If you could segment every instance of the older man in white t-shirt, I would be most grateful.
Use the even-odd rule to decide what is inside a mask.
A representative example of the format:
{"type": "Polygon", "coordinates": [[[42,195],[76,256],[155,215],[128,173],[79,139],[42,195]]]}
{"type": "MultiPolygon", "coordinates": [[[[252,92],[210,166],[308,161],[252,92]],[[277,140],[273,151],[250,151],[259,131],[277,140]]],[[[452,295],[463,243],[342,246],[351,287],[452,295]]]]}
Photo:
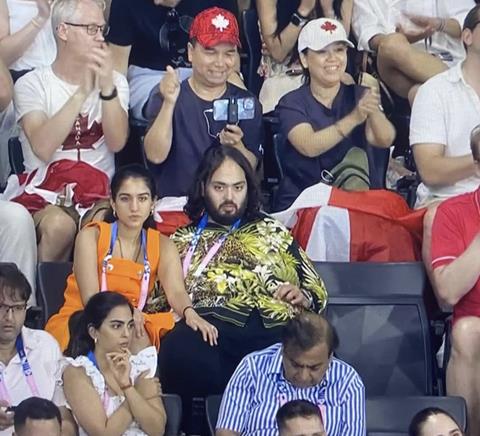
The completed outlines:
{"type": "Polygon", "coordinates": [[[377,56],[377,66],[380,76],[394,92],[403,97],[411,96],[411,101],[418,85],[462,60],[465,55],[460,38],[463,21],[467,13],[475,4],[473,0],[354,0],[352,27],[358,41],[358,49],[375,52],[377,56]]]}
{"type": "Polygon", "coordinates": [[[417,207],[429,206],[424,222],[423,257],[427,270],[431,271],[431,256],[430,251],[432,222],[438,205],[444,199],[475,190],[480,184],[480,179],[476,172],[476,167],[470,149],[470,136],[473,129],[480,124],[480,77],[478,73],[480,69],[480,5],[476,5],[468,14],[463,25],[462,38],[467,54],[465,60],[453,68],[431,79],[419,88],[413,105],[410,126],[410,142],[422,182],[417,191],[417,207]]]}

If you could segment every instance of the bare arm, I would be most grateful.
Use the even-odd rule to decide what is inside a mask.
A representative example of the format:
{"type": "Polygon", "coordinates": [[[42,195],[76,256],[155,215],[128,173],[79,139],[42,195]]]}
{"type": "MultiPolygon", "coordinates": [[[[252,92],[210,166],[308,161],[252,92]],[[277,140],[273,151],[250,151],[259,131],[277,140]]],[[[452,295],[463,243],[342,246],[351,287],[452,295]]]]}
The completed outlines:
{"type": "Polygon", "coordinates": [[[113,62],[113,68],[117,71],[125,76],[127,75],[128,66],[128,62],[131,49],[131,45],[129,46],[121,46],[114,44],[110,43],[109,46],[112,52],[113,62]]]}
{"type": "Polygon", "coordinates": [[[439,187],[452,185],[457,182],[464,179],[475,175],[475,165],[471,154],[463,156],[451,157],[444,156],[444,145],[440,144],[420,143],[413,145],[414,158],[422,180],[428,186],[439,187]]]}
{"type": "Polygon", "coordinates": [[[39,10],[38,15],[28,23],[21,29],[10,35],[9,16],[9,11],[5,0],[0,0],[0,58],[3,59],[7,66],[11,64],[21,57],[34,40],[41,28],[46,24],[50,14],[50,5],[47,0],[36,0],[39,10]]]}
{"type": "MultiPolygon", "coordinates": [[[[277,0],[263,0],[257,2],[257,8],[260,25],[260,29],[263,39],[272,58],[279,62],[283,62],[291,52],[294,47],[299,35],[301,28],[290,23],[282,30],[280,34],[276,34],[278,25],[277,16],[277,0]]],[[[302,0],[297,11],[303,16],[308,16],[314,8],[315,0],[302,0]]]]}
{"type": "Polygon", "coordinates": [[[153,123],[147,133],[144,139],[144,147],[147,159],[154,163],[159,164],[165,161],[171,149],[173,137],[173,119],[175,106],[180,92],[180,82],[178,74],[171,66],[167,66],[166,73],[159,84],[159,92],[163,99],[161,108],[153,123]]]}
{"type": "Polygon", "coordinates": [[[332,125],[318,131],[314,131],[312,125],[308,123],[302,123],[291,129],[288,135],[288,139],[293,146],[303,155],[307,157],[316,157],[326,152],[334,147],[339,143],[356,127],[366,120],[355,111],[352,112],[332,125]]]}
{"type": "Polygon", "coordinates": [[[480,264],[478,254],[480,250],[480,234],[477,234],[464,253],[449,264],[434,269],[433,273],[435,285],[439,299],[452,306],[458,303],[458,301],[472,289],[480,277],[480,264]]]}
{"type": "Polygon", "coordinates": [[[10,103],[13,97],[13,84],[11,76],[9,71],[5,65],[2,61],[0,56],[0,112],[4,111],[10,103]]]}
{"type": "Polygon", "coordinates": [[[351,26],[353,10],[353,0],[343,0],[341,8],[341,21],[346,31],[347,37],[350,33],[350,30],[351,26]]]}
{"type": "Polygon", "coordinates": [[[395,137],[395,129],[389,120],[385,116],[381,109],[380,93],[375,89],[370,89],[369,91],[371,98],[369,99],[370,111],[366,121],[366,136],[368,143],[376,147],[387,148],[391,146],[395,137]]]}
{"type": "Polygon", "coordinates": [[[218,332],[216,328],[199,316],[192,306],[192,302],[186,291],[183,276],[182,267],[177,249],[174,243],[168,238],[162,235],[161,238],[161,256],[158,268],[158,278],[167,297],[168,302],[177,314],[184,316],[186,324],[195,331],[200,331],[204,340],[211,345],[217,345],[218,332]]]}
{"type": "Polygon", "coordinates": [[[74,262],[73,269],[80,292],[83,305],[85,305],[92,296],[100,291],[100,286],[98,278],[97,253],[97,244],[99,233],[97,227],[89,227],[81,230],[78,234],[75,245],[74,254],[74,262]]]}
{"type": "Polygon", "coordinates": [[[158,383],[152,378],[142,378],[141,383],[142,384],[141,391],[136,381],[135,386],[124,390],[124,394],[135,422],[137,422],[144,432],[148,434],[163,434],[166,423],[166,413],[157,387],[158,383]]]}
{"type": "Polygon", "coordinates": [[[63,406],[59,408],[60,410],[62,420],[61,431],[61,436],[78,436],[78,427],[76,423],[70,410],[63,406]]]}
{"type": "Polygon", "coordinates": [[[71,409],[79,424],[89,436],[117,436],[124,433],[133,420],[131,415],[127,401],[123,404],[109,417],[106,416],[101,399],[91,382],[90,378],[86,374],[84,368],[70,366],[65,369],[63,376],[65,396],[71,409]]]}

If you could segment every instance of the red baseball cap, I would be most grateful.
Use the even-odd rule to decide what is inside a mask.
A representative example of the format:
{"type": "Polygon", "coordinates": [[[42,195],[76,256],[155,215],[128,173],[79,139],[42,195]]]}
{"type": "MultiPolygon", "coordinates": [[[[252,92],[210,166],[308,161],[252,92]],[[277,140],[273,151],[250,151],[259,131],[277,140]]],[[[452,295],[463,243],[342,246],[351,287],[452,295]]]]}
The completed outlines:
{"type": "Polygon", "coordinates": [[[203,47],[208,48],[215,46],[221,43],[230,43],[238,47],[241,47],[238,24],[236,18],[230,11],[217,7],[213,7],[205,10],[196,15],[190,28],[189,35],[190,39],[196,39],[203,47]]]}

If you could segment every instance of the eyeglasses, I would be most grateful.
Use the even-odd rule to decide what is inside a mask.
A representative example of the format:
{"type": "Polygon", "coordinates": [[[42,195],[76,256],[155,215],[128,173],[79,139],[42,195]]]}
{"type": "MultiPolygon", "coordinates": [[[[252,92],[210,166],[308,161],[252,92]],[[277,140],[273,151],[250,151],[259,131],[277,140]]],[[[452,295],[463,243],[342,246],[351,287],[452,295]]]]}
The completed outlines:
{"type": "Polygon", "coordinates": [[[98,31],[100,31],[103,36],[107,36],[109,32],[110,27],[106,24],[102,25],[92,24],[82,24],[67,22],[63,23],[74,27],[81,27],[86,29],[88,35],[92,36],[97,35],[98,31]]]}
{"type": "Polygon", "coordinates": [[[11,310],[14,315],[22,313],[26,310],[27,306],[26,302],[25,304],[9,305],[0,303],[0,316],[2,317],[6,315],[11,310]]]}

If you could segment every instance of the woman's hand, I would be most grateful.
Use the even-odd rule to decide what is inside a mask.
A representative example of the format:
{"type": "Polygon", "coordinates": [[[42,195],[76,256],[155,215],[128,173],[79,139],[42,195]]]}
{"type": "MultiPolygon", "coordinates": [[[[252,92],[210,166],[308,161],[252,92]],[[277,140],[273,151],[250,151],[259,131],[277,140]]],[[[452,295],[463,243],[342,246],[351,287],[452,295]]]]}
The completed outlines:
{"type": "Polygon", "coordinates": [[[294,306],[301,306],[305,308],[309,308],[310,302],[306,298],[300,289],[296,286],[289,283],[285,283],[280,286],[274,294],[274,297],[278,299],[286,302],[294,306]]]}
{"type": "Polygon", "coordinates": [[[139,338],[143,337],[146,333],[144,325],[145,321],[144,319],[144,315],[141,311],[136,308],[134,308],[133,318],[134,322],[135,337],[139,338]]]}
{"type": "Polygon", "coordinates": [[[38,10],[37,21],[40,21],[42,25],[47,22],[47,21],[50,17],[51,7],[51,2],[47,0],[35,0],[38,10]]]}
{"type": "Polygon", "coordinates": [[[218,336],[218,332],[217,328],[199,316],[193,308],[189,308],[185,313],[185,321],[187,325],[195,331],[200,331],[203,337],[204,341],[208,342],[212,346],[218,344],[217,340],[218,336]]]}
{"type": "Polygon", "coordinates": [[[131,365],[129,360],[130,354],[129,350],[125,350],[121,352],[111,352],[106,354],[107,359],[110,370],[115,380],[118,384],[121,389],[127,386],[131,385],[130,376],[131,365]]]}

